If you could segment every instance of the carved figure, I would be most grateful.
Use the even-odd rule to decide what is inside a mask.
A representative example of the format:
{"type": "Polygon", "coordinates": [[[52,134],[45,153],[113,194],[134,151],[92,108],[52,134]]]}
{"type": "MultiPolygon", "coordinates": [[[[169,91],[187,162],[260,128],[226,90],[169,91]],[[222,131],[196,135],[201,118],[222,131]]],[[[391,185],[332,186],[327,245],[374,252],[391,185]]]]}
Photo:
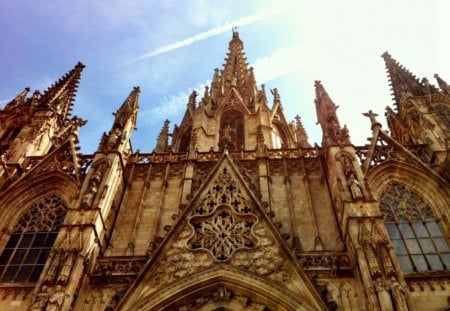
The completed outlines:
{"type": "Polygon", "coordinates": [[[30,311],[43,311],[46,305],[49,298],[49,295],[47,286],[43,285],[45,286],[42,286],[41,292],[36,295],[34,302],[30,309],[30,311]]]}
{"type": "Polygon", "coordinates": [[[405,290],[404,289],[395,276],[392,276],[391,279],[390,287],[392,296],[395,303],[396,309],[398,311],[407,311],[408,309],[406,302],[405,290]]]}
{"type": "Polygon", "coordinates": [[[377,293],[380,306],[382,311],[394,311],[394,309],[392,303],[391,297],[387,288],[387,287],[380,278],[377,278],[374,283],[375,283],[375,289],[377,293]]]}
{"type": "Polygon", "coordinates": [[[93,175],[90,179],[89,185],[83,197],[81,204],[82,207],[85,208],[91,207],[91,206],[96,195],[98,191],[98,186],[100,182],[102,176],[100,172],[99,171],[95,171],[93,175]]]}
{"type": "Polygon", "coordinates": [[[68,253],[67,257],[62,268],[57,280],[58,283],[66,284],[69,278],[71,271],[73,263],[73,258],[72,253],[68,253]]]}
{"type": "Polygon", "coordinates": [[[361,185],[354,175],[352,174],[349,178],[348,182],[352,197],[354,198],[352,199],[358,199],[363,197],[361,187],[361,185]]]}
{"type": "Polygon", "coordinates": [[[122,135],[122,131],[118,128],[116,128],[110,135],[108,142],[108,148],[112,148],[117,147],[117,146],[119,143],[122,135]]]}
{"type": "Polygon", "coordinates": [[[47,306],[45,310],[48,311],[59,311],[64,301],[65,295],[65,294],[60,285],[59,284],[56,288],[55,292],[52,294],[48,300],[48,302],[47,306]]]}
{"type": "Polygon", "coordinates": [[[49,283],[53,282],[57,274],[59,268],[60,260],[60,252],[58,251],[51,262],[50,266],[45,277],[45,281],[49,283]]]}

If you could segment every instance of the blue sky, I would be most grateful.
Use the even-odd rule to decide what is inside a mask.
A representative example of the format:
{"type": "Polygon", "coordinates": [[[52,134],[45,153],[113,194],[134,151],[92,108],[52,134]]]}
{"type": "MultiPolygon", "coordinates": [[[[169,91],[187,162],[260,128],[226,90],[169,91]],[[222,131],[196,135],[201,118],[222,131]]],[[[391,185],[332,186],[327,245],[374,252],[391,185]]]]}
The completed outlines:
{"type": "Polygon", "coordinates": [[[286,117],[291,121],[297,113],[301,116],[312,143],[322,141],[314,106],[314,80],[321,80],[328,92],[339,108],[338,115],[342,124],[347,124],[353,144],[365,144],[370,132],[370,123],[361,113],[372,109],[383,116],[385,106],[392,104],[389,87],[381,54],[386,51],[420,78],[425,76],[434,84],[433,74],[438,72],[445,81],[450,82],[450,36],[449,2],[444,0],[426,1],[352,1],[238,0],[90,1],[86,0],[68,1],[18,1],[0,0],[0,108],[26,87],[43,91],[79,61],[85,64],[73,113],[89,121],[80,132],[82,151],[87,154],[96,150],[102,131],[109,131],[113,118],[112,114],[122,103],[134,86],[141,86],[140,107],[137,129],[132,138],[133,149],[151,153],[164,119],[169,118],[172,126],[180,122],[186,106],[188,96],[194,88],[203,93],[203,87],[212,77],[214,68],[222,67],[232,33],[231,26],[236,25],[244,43],[248,62],[254,67],[257,82],[266,84],[266,89],[277,87],[280,93],[286,117]]]}

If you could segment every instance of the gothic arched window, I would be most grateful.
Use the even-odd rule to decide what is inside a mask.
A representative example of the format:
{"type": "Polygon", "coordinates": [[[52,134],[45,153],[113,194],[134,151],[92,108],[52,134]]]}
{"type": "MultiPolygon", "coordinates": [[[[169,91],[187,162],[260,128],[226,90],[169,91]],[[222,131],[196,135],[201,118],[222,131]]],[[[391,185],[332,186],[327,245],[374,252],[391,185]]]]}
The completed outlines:
{"type": "Polygon", "coordinates": [[[385,224],[400,264],[404,272],[413,272],[447,270],[450,266],[450,249],[441,229],[434,217],[430,206],[418,195],[404,185],[397,183],[392,183],[385,189],[380,198],[380,205],[384,218],[385,224]]]}
{"type": "Polygon", "coordinates": [[[187,152],[189,149],[189,147],[191,139],[192,132],[192,128],[190,125],[184,132],[180,140],[179,146],[178,148],[178,152],[187,152]]]}
{"type": "Polygon", "coordinates": [[[286,137],[281,129],[277,124],[273,123],[272,124],[272,142],[273,146],[271,146],[275,149],[279,149],[282,147],[287,147],[286,137]]]}
{"type": "Polygon", "coordinates": [[[245,134],[244,129],[244,119],[243,114],[239,112],[234,110],[229,110],[222,114],[220,124],[220,132],[219,147],[223,148],[225,146],[231,151],[239,150],[244,149],[244,138],[245,134]]]}
{"type": "Polygon", "coordinates": [[[0,257],[0,282],[7,283],[36,282],[39,278],[57,235],[59,228],[63,221],[67,211],[67,208],[61,198],[54,196],[50,196],[40,201],[34,205],[23,214],[17,223],[15,229],[10,238],[0,257]]]}

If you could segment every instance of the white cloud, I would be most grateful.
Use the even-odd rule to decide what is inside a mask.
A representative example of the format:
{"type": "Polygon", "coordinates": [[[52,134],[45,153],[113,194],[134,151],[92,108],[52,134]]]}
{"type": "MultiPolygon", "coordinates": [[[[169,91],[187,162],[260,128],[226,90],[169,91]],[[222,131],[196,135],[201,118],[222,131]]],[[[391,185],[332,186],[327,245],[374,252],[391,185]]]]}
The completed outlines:
{"type": "Polygon", "coordinates": [[[272,54],[267,57],[261,58],[256,60],[253,65],[255,69],[255,74],[259,82],[266,82],[272,80],[276,78],[281,77],[298,70],[299,63],[294,61],[299,54],[300,50],[300,46],[292,46],[290,47],[282,48],[275,50],[272,54]]]}
{"type": "Polygon", "coordinates": [[[148,121],[152,121],[152,117],[156,116],[160,117],[163,116],[166,118],[179,114],[185,109],[188,101],[189,96],[192,92],[194,90],[199,94],[197,98],[197,102],[203,95],[204,90],[205,86],[210,84],[212,81],[208,81],[198,84],[197,86],[191,89],[180,92],[177,94],[163,99],[162,103],[155,107],[149,110],[145,111],[140,114],[140,117],[148,121]]]}

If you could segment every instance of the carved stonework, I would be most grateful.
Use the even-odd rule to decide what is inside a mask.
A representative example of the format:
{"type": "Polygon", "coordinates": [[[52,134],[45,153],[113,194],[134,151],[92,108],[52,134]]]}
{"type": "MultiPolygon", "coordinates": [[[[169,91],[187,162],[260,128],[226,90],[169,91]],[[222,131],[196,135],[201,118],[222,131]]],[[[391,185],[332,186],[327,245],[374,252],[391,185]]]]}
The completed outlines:
{"type": "Polygon", "coordinates": [[[239,295],[235,293],[231,290],[224,286],[221,286],[214,291],[192,299],[193,301],[183,305],[177,307],[174,310],[182,311],[201,310],[210,306],[228,306],[226,307],[232,309],[239,308],[236,310],[244,310],[267,311],[273,310],[261,303],[256,302],[249,297],[243,295],[239,295]]]}
{"type": "Polygon", "coordinates": [[[251,231],[258,218],[254,214],[240,215],[232,211],[230,207],[226,205],[221,205],[216,209],[212,215],[206,216],[195,216],[191,218],[189,222],[194,230],[194,236],[188,242],[188,246],[192,249],[204,249],[209,251],[217,261],[226,261],[237,251],[245,248],[250,249],[255,247],[257,240],[251,231]]]}
{"type": "Polygon", "coordinates": [[[147,257],[106,257],[104,258],[99,258],[96,263],[94,270],[91,276],[91,280],[96,283],[104,281],[105,279],[110,283],[127,283],[131,280],[134,280],[137,275],[143,268],[148,259],[147,257]]]}
{"type": "MultiPolygon", "coordinates": [[[[163,257],[159,259],[156,268],[149,275],[146,282],[150,287],[149,291],[154,292],[157,288],[194,273],[212,267],[217,261],[209,251],[204,251],[192,250],[186,246],[194,234],[194,230],[189,226],[185,226],[185,228],[176,238],[168,249],[163,257]]],[[[283,284],[289,279],[289,276],[282,266],[284,259],[275,243],[268,233],[267,227],[263,224],[259,224],[254,230],[256,238],[259,240],[259,244],[253,249],[244,249],[236,253],[229,262],[232,266],[264,276],[283,284]]]]}

